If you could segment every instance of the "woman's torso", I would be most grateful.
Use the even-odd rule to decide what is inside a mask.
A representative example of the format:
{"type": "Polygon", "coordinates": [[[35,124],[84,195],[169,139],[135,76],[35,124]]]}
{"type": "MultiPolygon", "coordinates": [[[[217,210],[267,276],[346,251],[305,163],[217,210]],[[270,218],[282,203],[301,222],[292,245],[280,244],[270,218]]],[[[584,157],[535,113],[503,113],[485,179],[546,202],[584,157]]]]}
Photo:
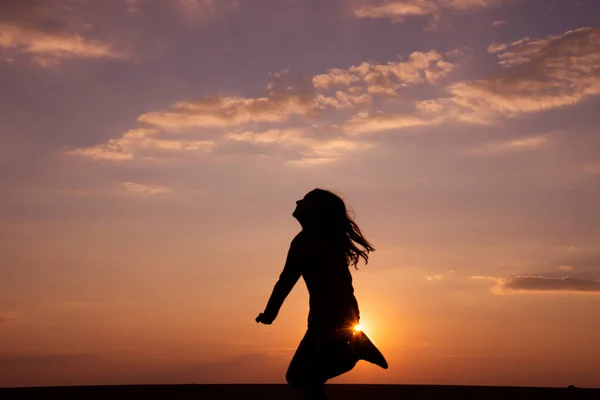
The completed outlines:
{"type": "Polygon", "coordinates": [[[309,302],[310,308],[308,320],[308,329],[336,329],[344,326],[357,324],[359,319],[359,311],[352,283],[352,276],[349,270],[345,253],[340,246],[335,246],[332,240],[323,236],[305,235],[305,249],[302,266],[302,276],[306,284],[310,298],[309,302]]]}

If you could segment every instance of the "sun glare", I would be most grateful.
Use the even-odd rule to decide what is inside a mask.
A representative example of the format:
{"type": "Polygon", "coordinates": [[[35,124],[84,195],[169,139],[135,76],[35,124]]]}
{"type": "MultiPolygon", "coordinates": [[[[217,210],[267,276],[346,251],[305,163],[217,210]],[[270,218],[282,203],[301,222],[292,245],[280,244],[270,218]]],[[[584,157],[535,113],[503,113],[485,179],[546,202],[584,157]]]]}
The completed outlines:
{"type": "Polygon", "coordinates": [[[355,332],[359,332],[362,331],[362,328],[360,324],[354,326],[354,330],[355,332]]]}

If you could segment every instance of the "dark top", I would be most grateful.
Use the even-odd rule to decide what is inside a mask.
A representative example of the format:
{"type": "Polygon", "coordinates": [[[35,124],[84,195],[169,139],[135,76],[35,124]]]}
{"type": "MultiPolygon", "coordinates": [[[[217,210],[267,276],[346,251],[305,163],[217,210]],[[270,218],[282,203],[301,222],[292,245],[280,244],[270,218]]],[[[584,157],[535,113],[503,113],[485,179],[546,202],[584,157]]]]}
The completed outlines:
{"type": "Polygon", "coordinates": [[[331,330],[345,326],[357,324],[359,319],[359,311],[352,284],[352,278],[343,249],[334,245],[332,240],[323,235],[308,234],[303,230],[292,240],[284,268],[274,288],[265,310],[265,314],[275,317],[285,299],[300,277],[304,278],[310,297],[309,303],[308,330],[331,330]]]}

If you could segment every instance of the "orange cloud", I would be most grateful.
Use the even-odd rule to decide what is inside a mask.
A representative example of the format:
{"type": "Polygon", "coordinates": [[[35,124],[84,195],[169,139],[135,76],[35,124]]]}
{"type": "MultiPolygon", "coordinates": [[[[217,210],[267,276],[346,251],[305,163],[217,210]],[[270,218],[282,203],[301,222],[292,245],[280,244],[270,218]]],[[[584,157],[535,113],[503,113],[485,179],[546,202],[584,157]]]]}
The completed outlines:
{"type": "Polygon", "coordinates": [[[315,76],[312,80],[316,89],[324,91],[334,88],[345,88],[361,86],[366,87],[369,93],[385,93],[397,96],[397,90],[408,84],[416,84],[428,82],[434,83],[451,72],[457,65],[443,59],[443,54],[434,50],[426,52],[412,52],[406,61],[389,62],[385,64],[377,64],[366,62],[352,66],[347,69],[333,68],[326,73],[315,76]]]}
{"type": "Polygon", "coordinates": [[[412,127],[435,125],[441,123],[443,119],[437,118],[428,118],[424,116],[405,114],[398,114],[379,112],[373,113],[360,113],[351,118],[344,126],[345,131],[351,135],[355,135],[375,133],[383,131],[402,129],[412,127]]]}
{"type": "Polygon", "coordinates": [[[163,186],[143,184],[132,182],[123,182],[123,185],[131,192],[140,194],[144,195],[148,195],[165,194],[171,192],[170,188],[163,186]]]}
{"type": "Polygon", "coordinates": [[[354,9],[354,14],[357,18],[390,19],[396,22],[402,22],[408,18],[412,17],[433,16],[438,17],[443,10],[466,11],[480,9],[501,5],[511,0],[389,0],[387,1],[369,1],[359,6],[354,9]]]}
{"type": "Polygon", "coordinates": [[[127,132],[121,138],[111,139],[105,144],[101,144],[89,147],[75,149],[66,153],[70,155],[81,156],[97,160],[119,161],[132,160],[135,155],[142,155],[158,151],[165,151],[208,152],[212,150],[214,146],[214,142],[210,140],[169,139],[158,139],[160,133],[157,129],[139,128],[127,132]]]}
{"type": "Polygon", "coordinates": [[[600,93],[600,29],[581,28],[558,36],[552,36],[542,39],[526,39],[513,43],[504,51],[498,54],[500,64],[509,69],[505,73],[489,79],[461,82],[450,85],[446,91],[452,95],[451,100],[455,105],[469,111],[497,114],[536,112],[571,105],[582,101],[588,97],[600,93]],[[511,69],[523,65],[524,69],[511,69]]]}
{"type": "Polygon", "coordinates": [[[0,22],[0,48],[7,50],[14,50],[18,52],[29,54],[34,56],[34,61],[43,66],[54,64],[68,58],[80,58],[97,59],[101,58],[122,59],[126,58],[123,54],[114,50],[112,45],[99,41],[87,40],[80,36],[72,34],[49,34],[36,29],[12,24],[4,22],[0,22]]]}
{"type": "Polygon", "coordinates": [[[67,59],[99,59],[103,58],[120,60],[127,59],[126,55],[114,49],[113,44],[98,40],[93,40],[86,37],[81,33],[89,29],[89,25],[83,23],[70,3],[58,0],[54,1],[49,0],[44,2],[36,1],[26,3],[12,0],[8,0],[0,3],[0,50],[12,55],[25,55],[41,66],[50,66],[67,59]]]}
{"type": "MultiPolygon", "coordinates": [[[[593,96],[600,94],[600,29],[590,28],[581,28],[542,39],[534,39],[526,38],[513,43],[498,53],[499,63],[506,68],[501,74],[485,79],[455,82],[447,86],[445,90],[450,96],[416,102],[412,112],[403,114],[379,116],[372,119],[399,120],[397,124],[381,124],[381,129],[377,129],[377,124],[369,124],[369,131],[393,129],[430,124],[437,124],[443,121],[456,121],[473,124],[488,124],[493,122],[496,118],[543,111],[573,105],[593,96]]],[[[506,148],[523,148],[534,145],[531,141],[527,143],[514,143],[506,148]]]]}
{"type": "Polygon", "coordinates": [[[493,44],[489,45],[487,49],[488,53],[497,53],[506,49],[507,47],[507,45],[502,43],[498,44],[493,44]]]}
{"type": "Polygon", "coordinates": [[[272,129],[262,132],[253,132],[231,133],[224,136],[225,140],[229,142],[245,143],[256,146],[266,145],[276,147],[283,150],[288,156],[288,163],[294,165],[316,165],[333,162],[340,159],[349,154],[368,147],[367,145],[346,139],[340,136],[334,135],[323,137],[315,137],[315,131],[295,129],[280,130],[278,129],[272,129]]]}
{"type": "Polygon", "coordinates": [[[493,143],[469,149],[468,153],[474,155],[489,155],[509,153],[535,150],[547,146],[552,143],[552,137],[549,135],[539,135],[537,136],[525,137],[502,142],[493,143]]]}

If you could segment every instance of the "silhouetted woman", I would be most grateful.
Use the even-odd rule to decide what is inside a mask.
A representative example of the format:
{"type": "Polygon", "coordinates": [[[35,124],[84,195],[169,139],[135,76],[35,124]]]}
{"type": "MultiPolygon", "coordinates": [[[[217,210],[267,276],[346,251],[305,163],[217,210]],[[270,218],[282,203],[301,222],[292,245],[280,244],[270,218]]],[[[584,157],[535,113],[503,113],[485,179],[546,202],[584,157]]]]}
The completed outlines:
{"type": "Polygon", "coordinates": [[[270,325],[276,317],[285,299],[300,277],[304,278],[310,297],[309,303],[308,328],[288,368],[286,379],[289,384],[304,390],[307,399],[326,399],[324,385],[327,380],[351,370],[361,358],[387,369],[387,363],[381,354],[363,333],[354,330],[360,319],[358,304],[354,294],[349,266],[357,266],[360,258],[368,263],[368,253],[374,250],[373,246],[366,240],[356,223],[348,216],[344,200],[327,190],[315,189],[296,202],[297,206],[293,214],[302,226],[302,231],[292,240],[283,271],[274,287],[272,294],[263,313],[258,315],[255,321],[270,325]]]}

